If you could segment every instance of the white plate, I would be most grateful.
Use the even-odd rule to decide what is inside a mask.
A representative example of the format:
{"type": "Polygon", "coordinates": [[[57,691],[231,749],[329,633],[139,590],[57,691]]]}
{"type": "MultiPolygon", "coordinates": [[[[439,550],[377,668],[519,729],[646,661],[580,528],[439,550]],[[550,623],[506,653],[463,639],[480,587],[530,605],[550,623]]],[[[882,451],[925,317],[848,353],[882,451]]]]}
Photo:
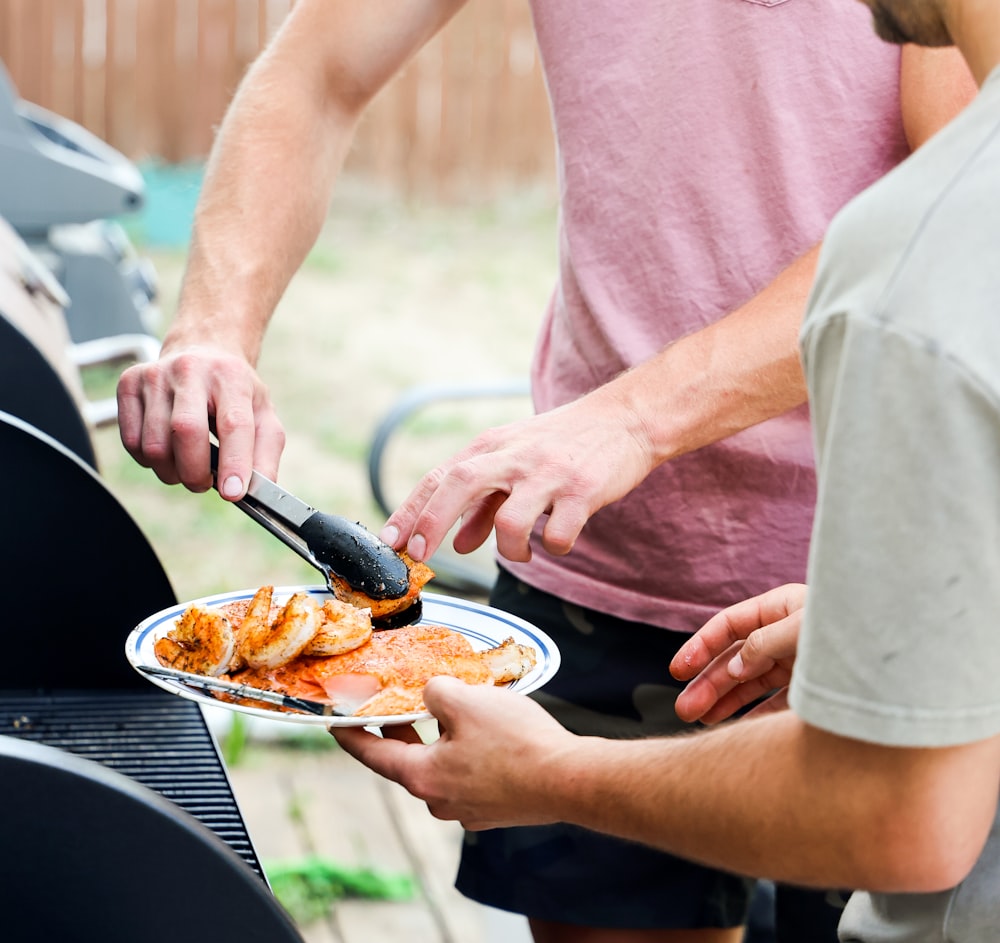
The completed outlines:
{"type": "MultiPolygon", "coordinates": [[[[370,717],[336,717],[294,713],[229,703],[179,681],[153,677],[142,672],[141,666],[159,666],[152,649],[155,641],[172,629],[176,621],[189,606],[217,607],[239,600],[252,598],[257,589],[247,589],[193,600],[161,611],[147,618],[130,633],[126,643],[126,655],[130,663],[148,680],[171,693],[214,707],[222,707],[270,720],[278,720],[296,724],[331,726],[377,726],[409,723],[431,717],[426,712],[370,717]]],[[[506,687],[525,694],[540,687],[553,677],[560,664],[559,652],[552,640],[542,631],[525,621],[502,611],[462,599],[427,593],[422,593],[422,615],[418,623],[443,625],[464,635],[475,650],[484,650],[500,644],[510,636],[519,644],[528,645],[536,649],[536,667],[525,676],[506,687]]],[[[282,602],[297,592],[307,592],[320,603],[332,595],[325,586],[275,587],[274,602],[282,602]]]]}

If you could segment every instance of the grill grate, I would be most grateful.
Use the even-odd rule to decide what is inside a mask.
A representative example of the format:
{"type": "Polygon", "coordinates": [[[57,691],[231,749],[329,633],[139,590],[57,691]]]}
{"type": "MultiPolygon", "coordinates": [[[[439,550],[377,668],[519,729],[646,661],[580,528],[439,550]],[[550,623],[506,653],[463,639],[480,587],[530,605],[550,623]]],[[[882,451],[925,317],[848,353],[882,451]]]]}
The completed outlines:
{"type": "Polygon", "coordinates": [[[223,839],[263,880],[264,876],[215,743],[197,704],[172,695],[155,691],[79,691],[0,693],[0,734],[46,744],[86,758],[127,776],[167,798],[223,839]]]}

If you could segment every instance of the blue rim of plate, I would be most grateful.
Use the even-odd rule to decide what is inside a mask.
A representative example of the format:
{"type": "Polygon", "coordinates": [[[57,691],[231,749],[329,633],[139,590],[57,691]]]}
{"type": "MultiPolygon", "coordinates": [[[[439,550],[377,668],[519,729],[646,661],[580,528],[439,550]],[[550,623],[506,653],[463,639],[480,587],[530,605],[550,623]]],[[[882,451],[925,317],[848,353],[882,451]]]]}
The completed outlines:
{"type": "MultiPolygon", "coordinates": [[[[152,650],[154,641],[167,632],[189,606],[216,607],[252,597],[258,588],[254,588],[217,594],[181,603],[149,616],[133,629],[126,640],[125,651],[128,661],[146,680],[176,695],[196,701],[206,706],[225,708],[265,719],[317,726],[376,726],[406,724],[430,718],[427,712],[371,717],[333,717],[291,713],[228,703],[176,680],[153,677],[142,672],[142,665],[158,665],[152,650]]],[[[431,593],[422,593],[423,611],[417,624],[443,625],[466,636],[475,649],[486,649],[499,644],[512,635],[517,643],[530,645],[536,650],[537,664],[525,677],[504,686],[521,694],[537,690],[554,676],[560,665],[559,651],[552,639],[537,627],[509,613],[464,599],[431,593]]],[[[298,592],[306,592],[320,600],[332,596],[327,586],[282,586],[274,589],[275,600],[282,600],[298,592]]]]}

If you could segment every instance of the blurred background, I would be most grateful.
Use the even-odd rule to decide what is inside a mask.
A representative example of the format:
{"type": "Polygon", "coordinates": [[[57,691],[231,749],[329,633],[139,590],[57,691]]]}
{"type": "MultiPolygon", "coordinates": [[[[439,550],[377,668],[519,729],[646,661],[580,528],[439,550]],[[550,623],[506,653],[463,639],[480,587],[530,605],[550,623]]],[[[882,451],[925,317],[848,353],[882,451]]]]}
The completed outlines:
{"type": "MultiPolygon", "coordinates": [[[[24,98],[74,120],[134,160],[172,165],[203,161],[211,145],[215,129],[245,69],[279,27],[291,7],[291,0],[4,0],[0,7],[0,55],[24,98]]],[[[552,140],[548,109],[527,5],[521,0],[492,0],[468,5],[417,57],[372,106],[347,163],[347,169],[409,197],[485,200],[513,186],[552,186],[552,140]]]]}
{"type": "MultiPolygon", "coordinates": [[[[378,97],[358,131],[323,234],[278,307],[259,366],[289,436],[279,481],[313,506],[360,521],[375,530],[424,472],[468,442],[479,430],[530,414],[526,381],[536,330],[555,279],[557,196],[549,112],[527,5],[523,0],[483,0],[469,4],[378,97]],[[371,459],[378,453],[377,489],[371,459]]],[[[127,329],[159,341],[175,309],[205,159],[222,116],[244,72],[290,11],[291,0],[0,0],[0,91],[0,169],[0,217],[15,216],[27,193],[39,215],[14,227],[69,290],[69,314],[84,303],[105,314],[109,307],[90,276],[72,278],[73,264],[93,273],[98,261],[121,277],[135,321],[127,329]],[[95,156],[105,171],[137,176],[129,198],[92,219],[74,216],[62,190],[49,184],[45,159],[16,179],[11,158],[25,155],[18,134],[29,124],[66,163],[95,156]]],[[[335,873],[328,902],[294,909],[308,941],[406,939],[431,942],[522,939],[522,923],[470,906],[450,888],[461,834],[456,824],[436,822],[406,794],[374,779],[337,751],[326,734],[303,738],[279,723],[246,727],[224,711],[215,724],[252,835],[265,862],[321,862],[335,873]]],[[[108,405],[127,357],[77,358],[99,473],[150,539],[180,600],[265,584],[320,583],[317,572],[218,496],[165,487],[124,453],[108,405]]],[[[478,598],[493,574],[491,546],[465,560],[443,551],[438,569],[459,575],[429,590],[478,598]]],[[[82,347],[97,328],[70,317],[73,346],[82,347]]]]}

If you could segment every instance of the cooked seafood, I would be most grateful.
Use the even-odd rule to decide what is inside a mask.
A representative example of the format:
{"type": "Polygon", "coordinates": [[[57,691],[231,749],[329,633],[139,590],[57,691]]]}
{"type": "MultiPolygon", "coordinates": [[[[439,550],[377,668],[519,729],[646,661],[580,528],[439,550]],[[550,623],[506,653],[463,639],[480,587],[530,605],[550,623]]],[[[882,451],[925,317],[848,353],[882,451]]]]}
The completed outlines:
{"type": "Polygon", "coordinates": [[[366,643],[371,638],[373,629],[370,610],[357,608],[337,599],[327,599],[320,610],[323,620],[319,629],[303,650],[303,655],[314,656],[335,656],[351,651],[366,643]]]}
{"type": "Polygon", "coordinates": [[[501,684],[511,682],[524,676],[534,668],[537,660],[535,652],[531,647],[515,643],[513,638],[508,638],[498,646],[479,653],[480,658],[489,671],[495,684],[501,684]]]}
{"type": "Polygon", "coordinates": [[[163,665],[331,705],[359,716],[387,716],[424,711],[423,688],[430,677],[447,674],[471,684],[504,684],[525,676],[536,666],[536,652],[531,646],[516,644],[512,638],[487,651],[476,651],[464,635],[441,625],[417,624],[373,634],[371,611],[331,597],[320,606],[308,593],[295,593],[282,607],[273,603],[274,586],[261,586],[251,599],[231,602],[214,611],[191,606],[168,634],[154,643],[154,654],[163,665]]]}
{"type": "Polygon", "coordinates": [[[408,609],[418,598],[423,588],[435,575],[434,571],[424,563],[415,561],[404,551],[400,551],[399,555],[407,565],[409,577],[409,590],[401,597],[376,600],[353,588],[335,575],[331,575],[330,586],[338,599],[355,607],[369,609],[373,619],[383,619],[408,609]]]}
{"type": "Polygon", "coordinates": [[[153,647],[154,653],[159,662],[165,666],[192,673],[213,676],[218,676],[229,669],[236,649],[236,637],[229,619],[220,611],[190,606],[167,634],[156,641],[153,647]]]}
{"type": "Polygon", "coordinates": [[[375,716],[424,711],[423,689],[429,677],[448,674],[471,684],[505,683],[524,676],[535,666],[535,651],[528,646],[516,645],[511,638],[495,649],[477,653],[464,635],[442,626],[419,624],[372,635],[368,643],[346,654],[325,658],[300,657],[274,670],[248,671],[233,675],[231,679],[291,695],[338,706],[358,716],[375,716]]]}
{"type": "MultiPolygon", "coordinates": [[[[330,597],[319,608],[320,621],[315,632],[303,649],[296,652],[291,644],[286,651],[287,661],[299,654],[322,656],[340,654],[364,644],[370,637],[373,629],[370,613],[367,609],[359,609],[330,597]]],[[[260,588],[252,598],[233,601],[222,606],[221,610],[235,628],[238,639],[243,638],[242,627],[248,618],[259,626],[266,620],[273,625],[281,614],[281,608],[273,603],[273,587],[265,586],[260,588]]],[[[230,663],[229,672],[237,671],[252,663],[247,658],[241,657],[238,644],[236,657],[230,663]]],[[[244,639],[246,645],[251,644],[249,639],[244,639]]],[[[279,660],[271,668],[283,662],[279,660]]]]}
{"type": "Polygon", "coordinates": [[[237,660],[253,668],[273,668],[286,663],[300,654],[313,639],[323,624],[323,616],[315,601],[306,593],[295,593],[275,617],[271,618],[273,586],[267,585],[260,588],[253,598],[237,631],[237,660]]]}

